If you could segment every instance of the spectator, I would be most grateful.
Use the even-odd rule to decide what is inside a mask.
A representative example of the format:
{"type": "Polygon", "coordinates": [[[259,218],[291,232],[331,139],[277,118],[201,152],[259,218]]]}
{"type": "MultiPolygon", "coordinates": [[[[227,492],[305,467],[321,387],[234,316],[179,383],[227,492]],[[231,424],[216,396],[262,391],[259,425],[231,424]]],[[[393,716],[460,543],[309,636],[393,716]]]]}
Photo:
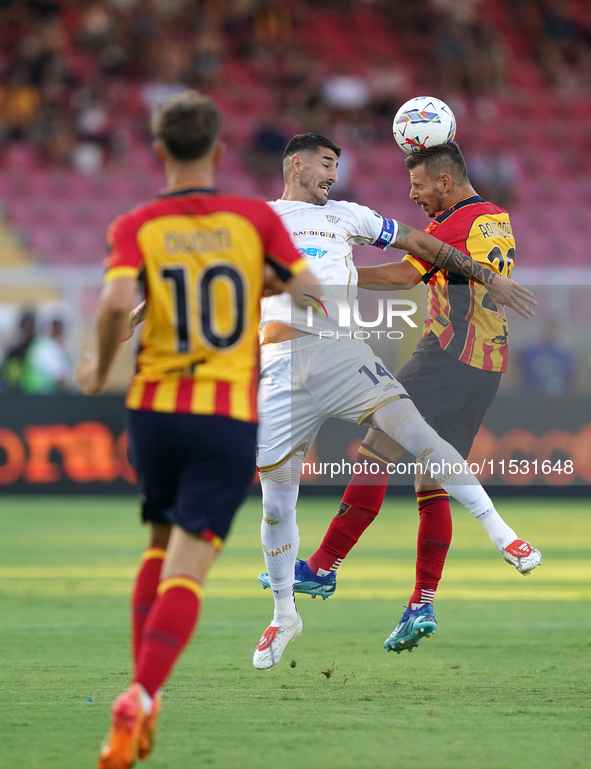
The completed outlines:
{"type": "Polygon", "coordinates": [[[541,340],[523,348],[520,354],[524,388],[527,393],[544,394],[553,397],[560,397],[569,392],[573,384],[575,366],[573,354],[558,342],[557,323],[555,319],[551,319],[546,322],[541,340]]]}
{"type": "Polygon", "coordinates": [[[322,84],[322,97],[328,107],[338,112],[355,113],[365,109],[369,104],[371,93],[367,81],[360,75],[348,71],[346,65],[342,65],[340,72],[329,75],[322,84]]]}
{"type": "Polygon", "coordinates": [[[249,166],[257,177],[265,179],[271,176],[276,176],[277,170],[281,168],[283,153],[289,137],[281,128],[275,119],[268,118],[263,120],[255,132],[250,150],[247,157],[249,166]]]}
{"type": "Polygon", "coordinates": [[[52,394],[64,389],[67,385],[71,375],[72,368],[64,347],[64,329],[62,319],[54,318],[51,323],[49,336],[36,334],[36,313],[27,309],[22,314],[19,324],[17,341],[7,352],[2,367],[3,384],[7,390],[18,391],[28,394],[52,394]]]}
{"type": "Polygon", "coordinates": [[[510,156],[492,146],[488,146],[484,151],[472,155],[468,163],[470,177],[476,188],[485,200],[488,200],[505,209],[514,202],[516,197],[515,192],[518,173],[518,165],[510,156]]]}
{"type": "Polygon", "coordinates": [[[23,67],[17,67],[8,76],[4,85],[0,84],[0,139],[13,140],[21,140],[27,138],[28,130],[32,123],[40,103],[40,95],[38,90],[27,81],[26,73],[23,67]]]}
{"type": "Polygon", "coordinates": [[[155,53],[156,63],[156,76],[144,85],[141,92],[141,100],[151,113],[158,103],[187,89],[187,84],[183,81],[188,69],[187,50],[175,41],[165,38],[155,53]]]}
{"type": "Polygon", "coordinates": [[[2,366],[2,377],[5,388],[12,390],[19,390],[26,375],[30,350],[36,336],[36,324],[35,313],[31,310],[27,309],[22,312],[17,331],[17,338],[14,344],[8,348],[2,366]]]}

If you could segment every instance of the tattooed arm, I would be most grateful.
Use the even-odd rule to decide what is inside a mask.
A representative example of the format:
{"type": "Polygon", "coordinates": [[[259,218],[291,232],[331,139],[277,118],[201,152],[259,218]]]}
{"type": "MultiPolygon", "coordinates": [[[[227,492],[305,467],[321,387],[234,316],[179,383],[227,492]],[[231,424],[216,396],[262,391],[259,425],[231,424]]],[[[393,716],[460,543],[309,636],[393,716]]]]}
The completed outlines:
{"type": "Polygon", "coordinates": [[[470,257],[457,249],[427,234],[413,229],[399,222],[398,231],[394,245],[397,248],[408,251],[423,260],[429,262],[439,269],[445,269],[479,283],[486,285],[493,283],[496,273],[481,266],[470,257]]]}
{"type": "Polygon", "coordinates": [[[480,265],[469,256],[430,235],[415,230],[398,222],[398,230],[393,246],[415,255],[441,269],[445,269],[486,286],[491,299],[496,304],[499,316],[503,314],[503,306],[507,305],[524,317],[531,317],[534,313],[529,305],[537,305],[531,292],[510,279],[480,265]]]}
{"type": "Polygon", "coordinates": [[[129,315],[129,322],[126,328],[121,342],[128,340],[133,334],[137,326],[145,319],[146,305],[146,300],[145,300],[133,309],[129,315]]]}
{"type": "Polygon", "coordinates": [[[146,300],[145,300],[137,306],[130,314],[130,325],[134,328],[145,319],[146,305],[146,300]]]}

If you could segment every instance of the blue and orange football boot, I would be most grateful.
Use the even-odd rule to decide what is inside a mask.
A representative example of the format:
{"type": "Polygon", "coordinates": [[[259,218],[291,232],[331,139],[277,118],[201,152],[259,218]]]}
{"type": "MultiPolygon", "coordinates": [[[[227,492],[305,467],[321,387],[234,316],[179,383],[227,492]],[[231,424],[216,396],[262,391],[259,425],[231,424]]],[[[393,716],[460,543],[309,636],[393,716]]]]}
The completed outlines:
{"type": "Polygon", "coordinates": [[[395,651],[399,654],[403,650],[411,651],[418,646],[421,640],[428,637],[434,633],[437,627],[437,623],[434,611],[433,605],[429,603],[425,603],[420,608],[413,610],[407,608],[403,614],[396,628],[384,643],[384,648],[388,651],[395,651]]]}
{"type": "MultiPolygon", "coordinates": [[[[293,589],[295,593],[309,594],[313,597],[320,596],[325,600],[336,592],[336,574],[333,572],[325,576],[320,576],[315,574],[307,566],[306,561],[298,559],[295,565],[293,589]]],[[[270,587],[269,577],[268,573],[262,573],[258,575],[258,580],[265,589],[270,587]]]]}

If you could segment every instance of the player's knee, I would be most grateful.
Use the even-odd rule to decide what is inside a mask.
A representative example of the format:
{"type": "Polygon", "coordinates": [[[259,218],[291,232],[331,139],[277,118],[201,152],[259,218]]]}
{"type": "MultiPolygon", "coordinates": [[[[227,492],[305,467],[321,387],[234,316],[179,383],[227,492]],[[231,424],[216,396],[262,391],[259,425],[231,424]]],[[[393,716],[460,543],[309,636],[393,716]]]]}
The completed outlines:
{"type": "Polygon", "coordinates": [[[167,524],[150,523],[150,547],[166,549],[168,544],[172,527],[167,524]]]}
{"type": "Polygon", "coordinates": [[[433,443],[432,439],[437,438],[437,433],[426,423],[413,403],[408,398],[391,402],[381,407],[374,415],[374,421],[377,427],[406,450],[418,456],[426,449],[432,447],[433,443]]]}
{"type": "Polygon", "coordinates": [[[289,489],[281,490],[274,489],[263,493],[263,522],[279,522],[283,520],[295,518],[296,512],[297,489],[295,493],[290,493],[289,489]]]}
{"type": "Polygon", "coordinates": [[[405,449],[388,435],[380,430],[370,428],[363,441],[364,445],[370,448],[383,456],[387,457],[390,461],[394,462],[404,453],[405,449]]]}

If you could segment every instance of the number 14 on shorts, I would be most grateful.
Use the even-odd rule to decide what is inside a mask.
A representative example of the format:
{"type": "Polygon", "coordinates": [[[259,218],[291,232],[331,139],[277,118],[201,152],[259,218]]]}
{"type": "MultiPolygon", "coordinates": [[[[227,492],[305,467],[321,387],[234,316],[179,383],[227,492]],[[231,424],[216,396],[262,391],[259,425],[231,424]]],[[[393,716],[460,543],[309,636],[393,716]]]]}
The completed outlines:
{"type": "Polygon", "coordinates": [[[358,372],[367,375],[374,385],[378,385],[379,383],[378,377],[385,377],[391,380],[394,380],[394,377],[382,366],[376,361],[375,366],[376,374],[373,374],[369,367],[365,365],[358,369],[358,372]]]}

